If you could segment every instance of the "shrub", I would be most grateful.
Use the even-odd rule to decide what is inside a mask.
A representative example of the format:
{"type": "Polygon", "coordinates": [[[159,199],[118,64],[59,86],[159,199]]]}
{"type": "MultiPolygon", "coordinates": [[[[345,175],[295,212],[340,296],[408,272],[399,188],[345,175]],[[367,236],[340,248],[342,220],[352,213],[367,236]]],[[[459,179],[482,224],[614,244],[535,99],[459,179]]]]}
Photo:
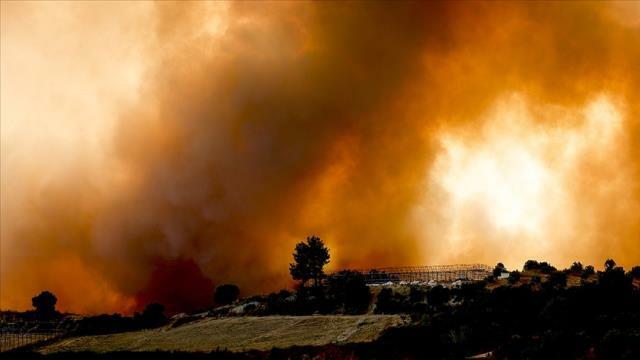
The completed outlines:
{"type": "Polygon", "coordinates": [[[219,286],[215,289],[214,298],[215,303],[221,305],[227,305],[233,303],[238,297],[240,292],[238,286],[231,284],[225,284],[219,286]]]}
{"type": "Polygon", "coordinates": [[[519,271],[516,270],[509,273],[508,281],[510,284],[514,284],[519,280],[521,276],[519,271]]]}
{"type": "Polygon", "coordinates": [[[498,263],[493,270],[492,274],[494,278],[499,278],[501,274],[507,272],[507,271],[505,267],[502,263],[498,263]]]}
{"type": "Polygon", "coordinates": [[[553,271],[555,272],[551,273],[544,285],[547,289],[558,289],[566,287],[567,280],[567,276],[566,273],[559,271],[553,271]]]}
{"type": "Polygon", "coordinates": [[[593,266],[591,265],[589,265],[585,267],[583,272],[582,274],[582,278],[587,278],[592,275],[595,274],[595,270],[593,266]]]}
{"type": "Polygon", "coordinates": [[[49,319],[55,317],[59,315],[55,308],[57,301],[57,297],[52,293],[48,291],[43,291],[38,295],[32,298],[32,304],[35,309],[36,316],[42,319],[49,319]]]}
{"type": "MultiPolygon", "coordinates": [[[[109,315],[105,314],[83,318],[78,322],[76,327],[73,331],[74,334],[79,335],[95,335],[115,333],[137,330],[137,329],[142,328],[142,324],[137,322],[131,317],[123,317],[122,315],[115,313],[116,314],[109,315]]],[[[139,316],[137,320],[140,320],[139,316]]]]}
{"type": "Polygon", "coordinates": [[[167,318],[164,314],[165,307],[158,303],[149,303],[145,308],[142,313],[134,313],[134,320],[138,323],[140,327],[145,328],[151,328],[161,326],[167,323],[167,318]]]}
{"type": "Polygon", "coordinates": [[[616,266],[616,262],[612,259],[607,259],[605,262],[605,271],[609,271],[613,270],[616,266]]]}
{"type": "Polygon", "coordinates": [[[579,262],[573,262],[569,270],[574,273],[582,273],[583,271],[583,265],[579,262]]]}
{"type": "Polygon", "coordinates": [[[619,295],[630,292],[633,286],[631,277],[626,275],[622,267],[614,267],[602,272],[598,272],[598,285],[610,298],[614,298],[617,300],[622,300],[619,295]]]}
{"type": "Polygon", "coordinates": [[[417,303],[424,302],[426,293],[417,286],[412,286],[410,287],[409,298],[409,302],[413,304],[417,303]]]}
{"type": "Polygon", "coordinates": [[[532,260],[527,260],[524,265],[523,270],[526,271],[536,270],[539,269],[540,265],[538,261],[532,260]]]}
{"type": "Polygon", "coordinates": [[[377,297],[376,306],[376,313],[385,314],[395,313],[397,310],[397,305],[394,298],[392,289],[388,288],[382,288],[377,297]]]}
{"type": "Polygon", "coordinates": [[[281,290],[280,292],[274,293],[269,294],[266,299],[265,310],[266,314],[291,314],[295,313],[293,308],[294,306],[295,297],[294,294],[286,290],[281,290]]]}
{"type": "Polygon", "coordinates": [[[346,313],[352,314],[363,313],[367,311],[371,297],[371,293],[369,288],[366,284],[364,276],[359,272],[355,271],[345,270],[331,276],[327,280],[327,296],[333,303],[335,307],[339,307],[346,313]]]}
{"type": "Polygon", "coordinates": [[[437,308],[443,305],[449,301],[451,295],[449,289],[443,287],[439,285],[434,287],[427,292],[427,298],[428,304],[432,307],[437,308]]]}
{"type": "Polygon", "coordinates": [[[633,266],[630,272],[630,276],[635,279],[640,279],[640,266],[633,266]]]}
{"type": "Polygon", "coordinates": [[[533,260],[527,260],[524,265],[523,270],[526,271],[537,270],[543,273],[548,274],[549,274],[557,270],[556,268],[551,265],[547,262],[540,262],[533,260]]]}
{"type": "Polygon", "coordinates": [[[550,264],[546,262],[541,262],[539,265],[539,269],[542,273],[546,274],[550,274],[558,270],[553,266],[550,264]]]}

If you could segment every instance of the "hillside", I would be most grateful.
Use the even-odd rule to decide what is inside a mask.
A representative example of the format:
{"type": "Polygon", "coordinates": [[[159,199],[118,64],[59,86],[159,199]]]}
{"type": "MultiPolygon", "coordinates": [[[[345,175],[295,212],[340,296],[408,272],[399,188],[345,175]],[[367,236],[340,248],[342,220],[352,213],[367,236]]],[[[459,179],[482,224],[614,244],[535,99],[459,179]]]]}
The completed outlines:
{"type": "Polygon", "coordinates": [[[96,352],[119,351],[151,351],[155,350],[210,351],[218,348],[232,351],[257,350],[268,350],[274,347],[283,348],[295,345],[323,345],[333,343],[348,343],[369,342],[378,338],[384,329],[405,324],[406,320],[398,315],[371,315],[349,316],[327,315],[329,316],[281,316],[208,318],[173,328],[163,328],[106,335],[74,337],[50,344],[39,350],[43,353],[50,353],[62,351],[91,351],[96,352]]]}

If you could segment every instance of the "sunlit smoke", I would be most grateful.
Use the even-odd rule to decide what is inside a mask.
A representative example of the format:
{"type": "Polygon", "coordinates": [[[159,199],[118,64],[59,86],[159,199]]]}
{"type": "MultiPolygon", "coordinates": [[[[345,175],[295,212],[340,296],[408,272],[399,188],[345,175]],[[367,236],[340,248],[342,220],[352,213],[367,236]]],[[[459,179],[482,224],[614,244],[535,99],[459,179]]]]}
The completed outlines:
{"type": "MultiPolygon", "coordinates": [[[[431,170],[428,186],[443,189],[445,196],[437,203],[437,210],[443,221],[440,238],[446,245],[438,256],[450,260],[458,257],[477,256],[476,246],[487,247],[493,253],[485,255],[487,261],[499,258],[515,267],[532,257],[563,262],[566,255],[557,251],[576,243],[576,237],[588,234],[594,229],[585,228],[585,219],[594,215],[582,214],[575,206],[584,201],[587,207],[592,206],[587,199],[593,195],[575,187],[575,181],[587,176],[576,172],[581,168],[593,169],[616,157],[619,144],[623,141],[624,122],[620,111],[608,96],[600,94],[582,107],[568,108],[539,106],[535,109],[523,94],[511,94],[500,99],[481,121],[485,125],[474,132],[465,131],[458,135],[443,132],[440,136],[442,149],[431,170]],[[554,126],[542,125],[550,123],[563,124],[554,126]]],[[[633,184],[633,174],[618,165],[612,165],[598,173],[608,182],[614,179],[633,184]]],[[[613,201],[619,201],[626,191],[614,186],[608,191],[613,201]]],[[[426,215],[421,207],[416,214],[426,215]]]]}

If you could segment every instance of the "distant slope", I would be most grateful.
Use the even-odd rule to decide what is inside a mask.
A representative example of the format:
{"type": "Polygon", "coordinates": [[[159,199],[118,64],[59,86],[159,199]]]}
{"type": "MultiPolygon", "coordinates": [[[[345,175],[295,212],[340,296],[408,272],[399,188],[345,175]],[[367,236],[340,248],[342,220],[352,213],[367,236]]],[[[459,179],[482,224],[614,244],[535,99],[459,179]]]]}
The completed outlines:
{"type": "Polygon", "coordinates": [[[331,315],[329,316],[281,316],[209,318],[193,322],[174,328],[164,328],[107,335],[76,337],[62,340],[44,347],[39,351],[46,353],[65,351],[91,351],[96,352],[119,351],[151,351],[155,350],[210,351],[218,348],[232,351],[257,350],[268,350],[274,347],[283,348],[295,345],[322,345],[332,343],[347,343],[372,341],[379,337],[383,330],[392,326],[399,326],[405,323],[404,319],[397,315],[375,315],[343,316],[331,315]]]}

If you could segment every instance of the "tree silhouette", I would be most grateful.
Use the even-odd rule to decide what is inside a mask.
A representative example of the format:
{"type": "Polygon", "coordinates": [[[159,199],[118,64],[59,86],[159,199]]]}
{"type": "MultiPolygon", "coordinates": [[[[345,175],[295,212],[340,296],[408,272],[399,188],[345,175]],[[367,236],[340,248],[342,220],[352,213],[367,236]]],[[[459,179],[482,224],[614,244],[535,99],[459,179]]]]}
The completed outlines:
{"type": "Polygon", "coordinates": [[[226,305],[230,304],[235,301],[238,297],[240,292],[238,286],[231,284],[226,284],[218,286],[215,290],[214,297],[215,303],[221,305],[226,305]]]}
{"type": "Polygon", "coordinates": [[[140,326],[148,328],[157,327],[163,325],[167,322],[167,318],[164,314],[165,307],[161,304],[157,303],[149,303],[145,308],[142,313],[134,313],[134,320],[139,323],[140,326]]]}
{"type": "Polygon", "coordinates": [[[520,279],[521,275],[519,271],[515,270],[509,273],[508,282],[511,284],[515,284],[520,279]]]}
{"type": "Polygon", "coordinates": [[[294,280],[301,280],[303,287],[309,280],[314,279],[314,286],[318,286],[320,281],[324,276],[323,267],[328,263],[330,258],[329,251],[320,238],[316,236],[307,237],[306,244],[304,241],[297,244],[293,253],[294,263],[290,263],[290,272],[294,280]]]}
{"type": "Polygon", "coordinates": [[[594,266],[591,265],[587,265],[584,269],[582,276],[582,278],[587,278],[591,275],[595,274],[595,271],[594,266]]]}
{"type": "Polygon", "coordinates": [[[57,297],[52,293],[48,291],[43,291],[38,295],[32,298],[32,304],[35,309],[38,316],[42,318],[49,318],[55,316],[57,313],[55,306],[57,302],[57,297]]]}
{"type": "Polygon", "coordinates": [[[583,269],[583,265],[579,262],[575,262],[571,265],[570,270],[571,272],[576,273],[582,273],[583,269]]]}
{"type": "Polygon", "coordinates": [[[554,272],[550,274],[546,282],[543,284],[546,289],[561,289],[566,287],[567,283],[567,274],[561,271],[554,271],[554,272]]]}
{"type": "Polygon", "coordinates": [[[610,271],[614,269],[616,265],[616,262],[612,259],[607,259],[605,262],[605,271],[610,271]]]}
{"type": "Polygon", "coordinates": [[[393,298],[393,293],[392,289],[384,287],[377,295],[376,308],[376,313],[383,314],[395,313],[397,310],[397,306],[393,298]]]}
{"type": "Polygon", "coordinates": [[[524,265],[523,270],[526,271],[535,270],[540,268],[540,265],[538,261],[534,260],[527,260],[524,265]]]}
{"type": "Polygon", "coordinates": [[[371,297],[371,293],[369,288],[362,273],[350,270],[344,270],[327,278],[327,293],[332,301],[338,306],[342,307],[345,313],[352,314],[357,314],[366,312],[368,308],[371,297]]]}
{"type": "Polygon", "coordinates": [[[501,274],[507,272],[506,268],[505,267],[502,263],[498,263],[494,269],[492,273],[495,279],[499,278],[501,274]]]}

